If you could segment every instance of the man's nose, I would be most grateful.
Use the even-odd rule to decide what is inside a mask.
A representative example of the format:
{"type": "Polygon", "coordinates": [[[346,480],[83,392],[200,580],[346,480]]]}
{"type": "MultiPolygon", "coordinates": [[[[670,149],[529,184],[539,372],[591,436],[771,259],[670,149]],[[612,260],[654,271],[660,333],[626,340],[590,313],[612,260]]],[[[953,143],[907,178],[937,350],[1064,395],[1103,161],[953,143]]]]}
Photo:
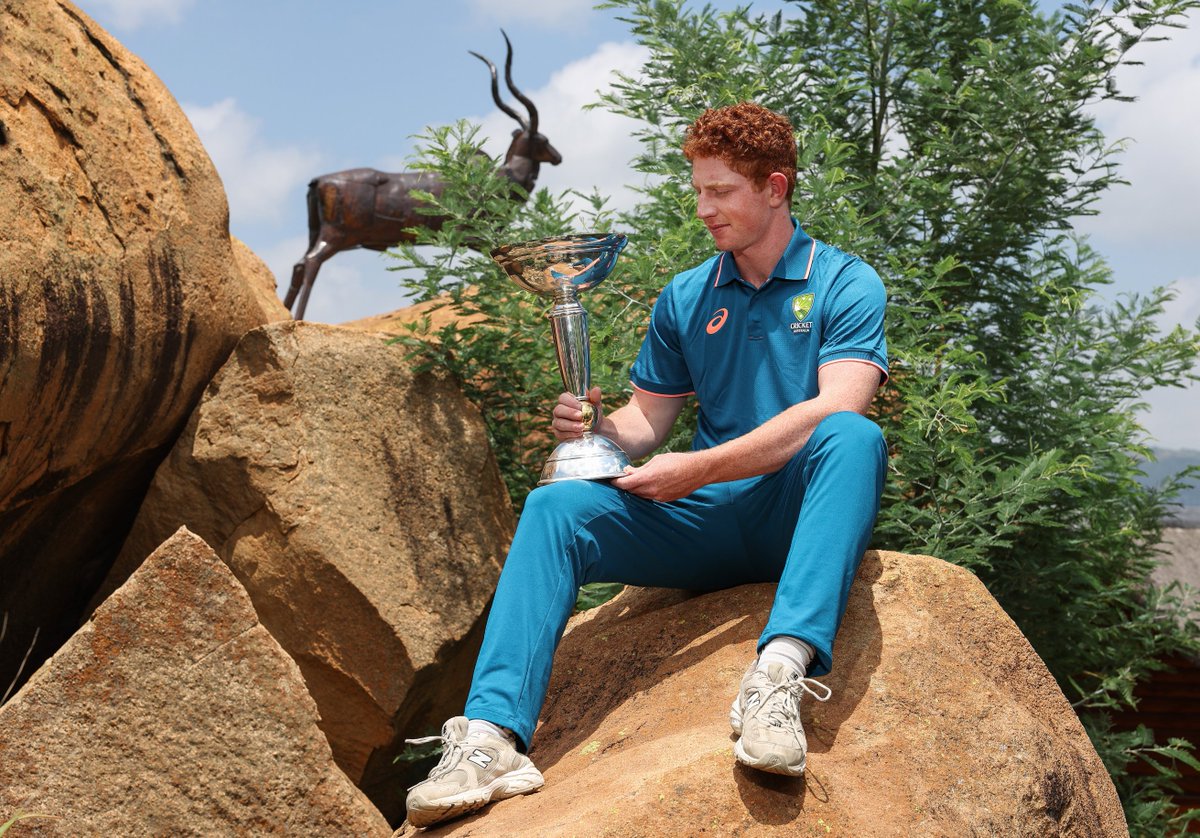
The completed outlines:
{"type": "Polygon", "coordinates": [[[699,219],[710,217],[716,212],[709,201],[702,197],[697,197],[697,203],[696,214],[699,219]]]}

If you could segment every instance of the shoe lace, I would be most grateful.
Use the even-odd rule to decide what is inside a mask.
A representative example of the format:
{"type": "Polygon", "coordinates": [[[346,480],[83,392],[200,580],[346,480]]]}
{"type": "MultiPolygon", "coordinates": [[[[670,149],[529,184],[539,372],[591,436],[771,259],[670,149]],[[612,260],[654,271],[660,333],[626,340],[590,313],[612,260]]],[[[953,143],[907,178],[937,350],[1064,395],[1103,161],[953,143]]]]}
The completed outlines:
{"type": "MultiPolygon", "coordinates": [[[[445,729],[442,735],[437,735],[404,740],[407,745],[423,745],[440,742],[442,746],[442,754],[440,760],[430,771],[426,779],[439,779],[457,766],[463,751],[464,740],[458,738],[445,729]]],[[[414,784],[408,789],[416,788],[414,784]]]]}
{"type": "Polygon", "coordinates": [[[764,715],[767,723],[775,727],[797,729],[800,713],[800,703],[804,694],[808,694],[818,701],[825,702],[832,696],[832,691],[827,685],[810,678],[802,677],[797,679],[789,679],[777,684],[773,683],[762,698],[762,702],[755,712],[764,715]],[[773,700],[778,695],[780,700],[773,700]]]}

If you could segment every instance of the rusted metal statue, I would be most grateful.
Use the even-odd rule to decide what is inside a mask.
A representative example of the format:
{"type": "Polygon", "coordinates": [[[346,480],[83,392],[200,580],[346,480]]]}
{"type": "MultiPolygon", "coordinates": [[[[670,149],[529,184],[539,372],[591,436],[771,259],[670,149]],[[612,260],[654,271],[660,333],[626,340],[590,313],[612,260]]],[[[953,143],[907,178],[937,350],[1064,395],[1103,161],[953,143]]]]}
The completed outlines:
{"type": "MultiPolygon", "coordinates": [[[[297,320],[303,319],[307,302],[321,264],[340,251],[357,248],[383,251],[414,237],[405,228],[422,227],[440,229],[445,217],[418,213],[420,202],[412,193],[415,189],[440,197],[445,185],[436,174],[421,172],[387,173],[368,168],[358,168],[320,176],[310,182],[307,197],[310,238],[307,253],[294,267],[291,284],[283,302],[297,320]]],[[[512,189],[514,199],[522,199],[533,191],[541,163],[560,164],[561,156],[538,130],[538,113],[534,104],[515,87],[511,79],[512,45],[505,33],[506,44],[505,79],[508,89],[527,109],[527,120],[500,99],[496,67],[484,56],[470,52],[488,66],[491,74],[491,92],[496,105],[519,123],[499,171],[522,189],[512,189]]]]}

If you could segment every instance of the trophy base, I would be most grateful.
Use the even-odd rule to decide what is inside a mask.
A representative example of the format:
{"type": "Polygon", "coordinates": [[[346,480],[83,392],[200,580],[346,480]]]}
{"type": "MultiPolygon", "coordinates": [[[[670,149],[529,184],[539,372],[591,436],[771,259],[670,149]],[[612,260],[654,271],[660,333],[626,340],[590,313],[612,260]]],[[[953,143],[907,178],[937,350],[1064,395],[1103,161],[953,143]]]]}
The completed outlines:
{"type": "Polygon", "coordinates": [[[542,470],[538,486],[567,480],[601,480],[619,477],[630,464],[629,458],[621,448],[606,437],[588,433],[583,437],[561,443],[555,448],[542,470]]]}

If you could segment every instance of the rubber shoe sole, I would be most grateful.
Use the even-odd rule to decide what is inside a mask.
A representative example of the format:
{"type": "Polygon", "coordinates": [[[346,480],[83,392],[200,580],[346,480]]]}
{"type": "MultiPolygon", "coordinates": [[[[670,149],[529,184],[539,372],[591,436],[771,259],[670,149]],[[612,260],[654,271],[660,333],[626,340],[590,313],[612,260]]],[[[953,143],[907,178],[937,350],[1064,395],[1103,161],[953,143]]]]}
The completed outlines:
{"type": "Polygon", "coordinates": [[[517,771],[511,772],[496,778],[485,787],[472,789],[433,801],[425,801],[416,796],[408,801],[408,822],[416,827],[426,827],[475,812],[489,803],[537,791],[544,785],[544,778],[536,768],[531,767],[517,771]]]}
{"type": "Polygon", "coordinates": [[[762,757],[753,757],[744,750],[740,737],[733,749],[737,762],[760,771],[787,776],[801,776],[805,773],[806,760],[802,760],[798,765],[789,765],[783,758],[776,754],[767,754],[762,757]]]}

